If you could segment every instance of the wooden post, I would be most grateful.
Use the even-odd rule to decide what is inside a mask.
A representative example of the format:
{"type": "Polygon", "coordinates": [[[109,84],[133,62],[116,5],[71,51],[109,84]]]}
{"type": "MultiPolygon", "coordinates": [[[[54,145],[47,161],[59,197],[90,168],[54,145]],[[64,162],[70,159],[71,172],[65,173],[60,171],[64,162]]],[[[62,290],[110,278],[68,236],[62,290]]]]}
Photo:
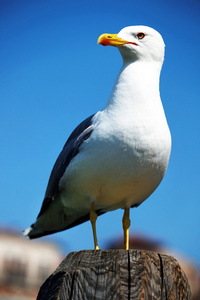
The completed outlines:
{"type": "Polygon", "coordinates": [[[173,257],[166,255],[148,251],[140,250],[87,250],[83,251],[70,253],[50,277],[46,281],[40,289],[37,300],[63,300],[67,299],[74,300],[86,300],[90,299],[101,300],[127,299],[140,300],[157,300],[161,299],[166,300],[191,300],[191,294],[189,285],[186,277],[179,264],[173,257]]]}

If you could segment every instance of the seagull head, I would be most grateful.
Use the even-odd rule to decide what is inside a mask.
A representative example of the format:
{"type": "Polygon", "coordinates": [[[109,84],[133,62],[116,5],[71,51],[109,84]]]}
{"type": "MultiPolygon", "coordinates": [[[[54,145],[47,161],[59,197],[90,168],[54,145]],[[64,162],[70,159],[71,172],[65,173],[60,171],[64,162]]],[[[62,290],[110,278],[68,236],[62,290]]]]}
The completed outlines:
{"type": "Polygon", "coordinates": [[[155,30],[149,27],[145,26],[129,26],[124,28],[117,34],[102,34],[98,39],[97,43],[106,46],[114,46],[118,48],[123,58],[124,62],[133,62],[138,60],[143,61],[156,61],[162,64],[164,59],[164,51],[165,45],[161,35],[155,30]]]}

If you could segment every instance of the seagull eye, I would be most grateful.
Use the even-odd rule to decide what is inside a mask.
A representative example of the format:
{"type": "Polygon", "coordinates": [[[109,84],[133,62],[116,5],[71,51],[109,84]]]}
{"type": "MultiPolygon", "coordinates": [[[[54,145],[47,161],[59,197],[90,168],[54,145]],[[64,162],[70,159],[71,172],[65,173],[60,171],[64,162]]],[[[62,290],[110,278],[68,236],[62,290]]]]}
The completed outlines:
{"type": "Polygon", "coordinates": [[[146,35],[142,32],[139,32],[137,35],[138,39],[143,39],[145,36],[146,35]]]}

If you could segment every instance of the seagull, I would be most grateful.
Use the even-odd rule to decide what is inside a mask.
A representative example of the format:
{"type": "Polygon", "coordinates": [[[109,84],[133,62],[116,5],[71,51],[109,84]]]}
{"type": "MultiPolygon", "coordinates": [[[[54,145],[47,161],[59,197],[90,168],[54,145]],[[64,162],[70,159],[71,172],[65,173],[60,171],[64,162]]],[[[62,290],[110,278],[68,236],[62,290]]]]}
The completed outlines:
{"type": "Polygon", "coordinates": [[[113,46],[118,48],[123,60],[123,64],[114,84],[111,94],[104,108],[86,119],[76,127],[69,137],[56,161],[51,173],[42,205],[36,222],[23,232],[31,239],[68,229],[89,220],[92,226],[95,250],[99,249],[97,240],[96,227],[97,216],[120,208],[125,210],[122,221],[124,233],[124,248],[129,249],[130,208],[137,207],[153,193],[163,179],[168,165],[171,149],[171,137],[160,96],[159,86],[160,74],[164,58],[165,45],[161,36],[156,30],[146,26],[129,26],[124,28],[117,34],[102,34],[98,39],[97,43],[106,46],[113,46]]]}

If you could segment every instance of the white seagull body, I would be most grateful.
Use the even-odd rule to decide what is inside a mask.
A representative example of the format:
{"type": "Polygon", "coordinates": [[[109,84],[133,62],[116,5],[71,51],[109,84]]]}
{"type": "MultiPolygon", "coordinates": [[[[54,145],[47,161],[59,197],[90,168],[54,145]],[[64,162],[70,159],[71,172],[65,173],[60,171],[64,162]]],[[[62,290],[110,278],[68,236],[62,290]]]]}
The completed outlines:
{"type": "Polygon", "coordinates": [[[160,73],[164,57],[164,43],[160,34],[151,28],[144,26],[132,26],[122,29],[118,35],[105,34],[99,37],[98,42],[103,45],[112,45],[118,47],[123,58],[123,65],[116,80],[108,102],[102,110],[85,120],[76,128],[67,141],[52,170],[42,207],[36,222],[24,232],[31,238],[34,238],[70,228],[89,219],[90,215],[91,204],[93,202],[97,215],[120,208],[125,209],[139,205],[151,195],[160,183],[163,178],[167,168],[171,149],[171,137],[160,97],[159,88],[160,73]]]}

